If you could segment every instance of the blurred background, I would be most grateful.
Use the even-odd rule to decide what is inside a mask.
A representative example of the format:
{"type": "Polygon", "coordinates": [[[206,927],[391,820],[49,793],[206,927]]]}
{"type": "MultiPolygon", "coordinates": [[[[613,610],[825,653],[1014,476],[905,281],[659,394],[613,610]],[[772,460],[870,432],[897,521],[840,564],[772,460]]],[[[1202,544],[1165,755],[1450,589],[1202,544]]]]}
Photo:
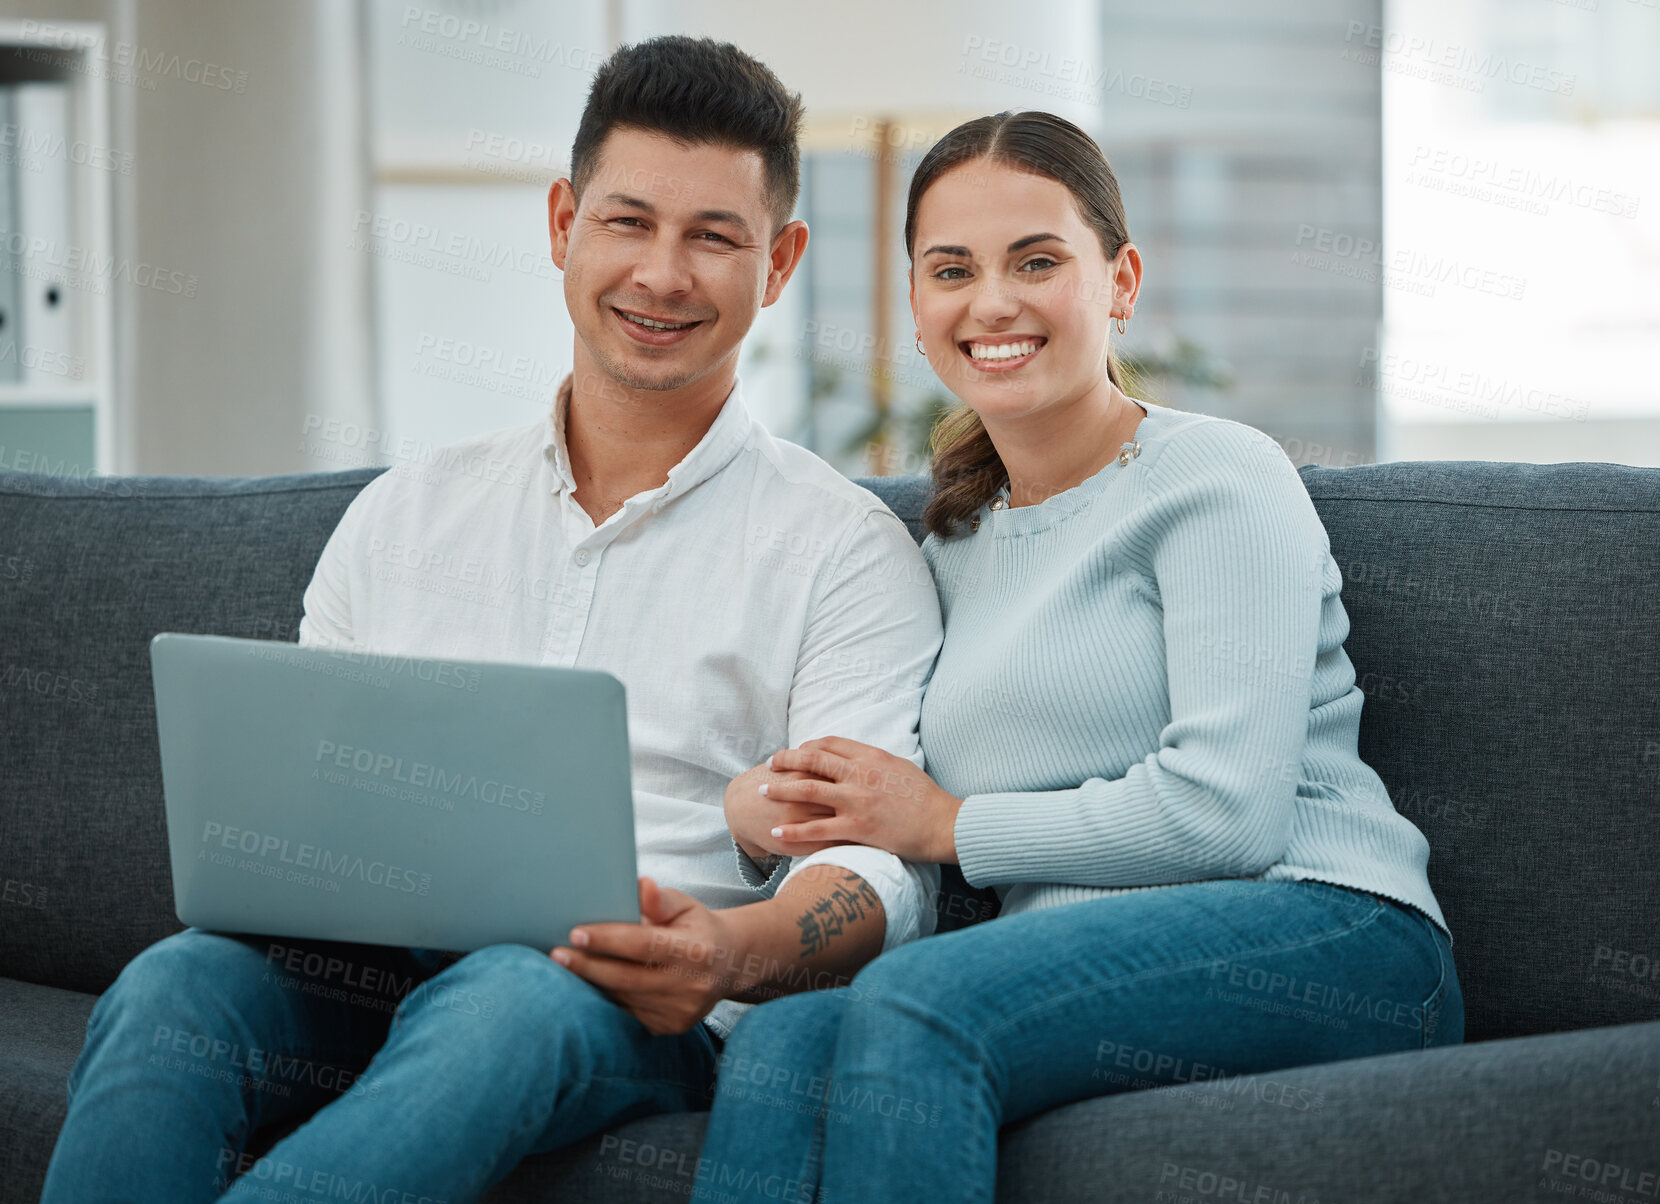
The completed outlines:
{"type": "Polygon", "coordinates": [[[1006,109],[1048,108],[1089,129],[1116,169],[1146,273],[1142,296],[1122,346],[1141,375],[1141,396],[1250,423],[1273,436],[1295,462],[1339,466],[1393,459],[1600,460],[1660,466],[1660,0],[1248,0],[1208,2],[848,0],[829,6],[705,0],[9,0],[0,23],[0,467],[50,473],[274,474],[418,459],[454,439],[540,417],[570,362],[572,333],[547,247],[544,193],[565,165],[592,71],[616,45],[671,31],[730,39],[769,64],[809,107],[800,215],[813,231],[805,266],[749,337],[741,370],[748,406],[777,434],[808,446],[851,475],[925,471],[928,422],[946,398],[912,344],[901,231],[906,184],[924,149],[960,119],[1006,109]]]}

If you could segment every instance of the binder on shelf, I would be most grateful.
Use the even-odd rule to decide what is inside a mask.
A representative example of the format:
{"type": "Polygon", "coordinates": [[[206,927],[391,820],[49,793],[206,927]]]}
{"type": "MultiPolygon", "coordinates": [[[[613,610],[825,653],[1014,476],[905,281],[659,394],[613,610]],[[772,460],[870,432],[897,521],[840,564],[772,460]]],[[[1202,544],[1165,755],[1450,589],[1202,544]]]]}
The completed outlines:
{"type": "MultiPolygon", "coordinates": [[[[9,148],[0,151],[0,384],[16,382],[21,374],[21,347],[18,340],[20,325],[21,262],[14,249],[18,229],[16,195],[17,155],[9,148]]],[[[13,97],[14,85],[0,85],[0,131],[14,132],[13,97]]],[[[0,137],[0,145],[7,141],[0,137]]]]}
{"type": "Polygon", "coordinates": [[[21,234],[22,249],[19,285],[21,379],[24,384],[66,385],[78,376],[77,296],[67,264],[71,263],[74,222],[72,167],[69,154],[72,132],[69,87],[61,81],[31,81],[14,85],[13,108],[18,154],[13,166],[16,194],[17,231],[21,234]]]}

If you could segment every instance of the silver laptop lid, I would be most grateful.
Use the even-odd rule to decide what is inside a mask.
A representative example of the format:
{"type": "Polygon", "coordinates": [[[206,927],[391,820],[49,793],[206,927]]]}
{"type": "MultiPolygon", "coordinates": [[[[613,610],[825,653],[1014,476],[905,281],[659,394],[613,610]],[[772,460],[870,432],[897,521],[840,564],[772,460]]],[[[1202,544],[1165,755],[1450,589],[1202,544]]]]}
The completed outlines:
{"type": "Polygon", "coordinates": [[[164,633],[153,638],[151,652],[176,909],[181,922],[213,930],[457,950],[510,941],[550,950],[578,923],[639,920],[625,691],[614,675],[590,670],[430,659],[221,637],[164,633]]]}

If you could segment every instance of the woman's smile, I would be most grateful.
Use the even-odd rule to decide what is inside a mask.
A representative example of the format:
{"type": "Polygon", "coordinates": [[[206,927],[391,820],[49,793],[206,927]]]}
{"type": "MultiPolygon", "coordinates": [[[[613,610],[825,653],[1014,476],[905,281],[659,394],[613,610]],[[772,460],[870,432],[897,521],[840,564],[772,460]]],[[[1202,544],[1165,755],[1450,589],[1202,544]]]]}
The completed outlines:
{"type": "Polygon", "coordinates": [[[974,337],[957,343],[961,354],[967,358],[976,370],[988,373],[1002,373],[1014,371],[1031,362],[1042,350],[1048,341],[1046,337],[1034,335],[1012,335],[1014,336],[974,337]]]}

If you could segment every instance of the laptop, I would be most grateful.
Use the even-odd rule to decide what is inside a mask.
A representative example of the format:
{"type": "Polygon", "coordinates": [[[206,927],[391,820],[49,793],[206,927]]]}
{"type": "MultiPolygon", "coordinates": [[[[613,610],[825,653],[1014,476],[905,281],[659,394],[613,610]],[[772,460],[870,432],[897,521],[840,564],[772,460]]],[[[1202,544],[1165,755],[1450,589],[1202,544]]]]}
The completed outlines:
{"type": "Polygon", "coordinates": [[[577,923],[640,920],[624,687],[609,673],[568,668],[452,661],[234,638],[162,633],[150,645],[176,914],[183,923],[210,930],[466,952],[494,943],[519,943],[546,950],[565,943],[577,923]]]}

